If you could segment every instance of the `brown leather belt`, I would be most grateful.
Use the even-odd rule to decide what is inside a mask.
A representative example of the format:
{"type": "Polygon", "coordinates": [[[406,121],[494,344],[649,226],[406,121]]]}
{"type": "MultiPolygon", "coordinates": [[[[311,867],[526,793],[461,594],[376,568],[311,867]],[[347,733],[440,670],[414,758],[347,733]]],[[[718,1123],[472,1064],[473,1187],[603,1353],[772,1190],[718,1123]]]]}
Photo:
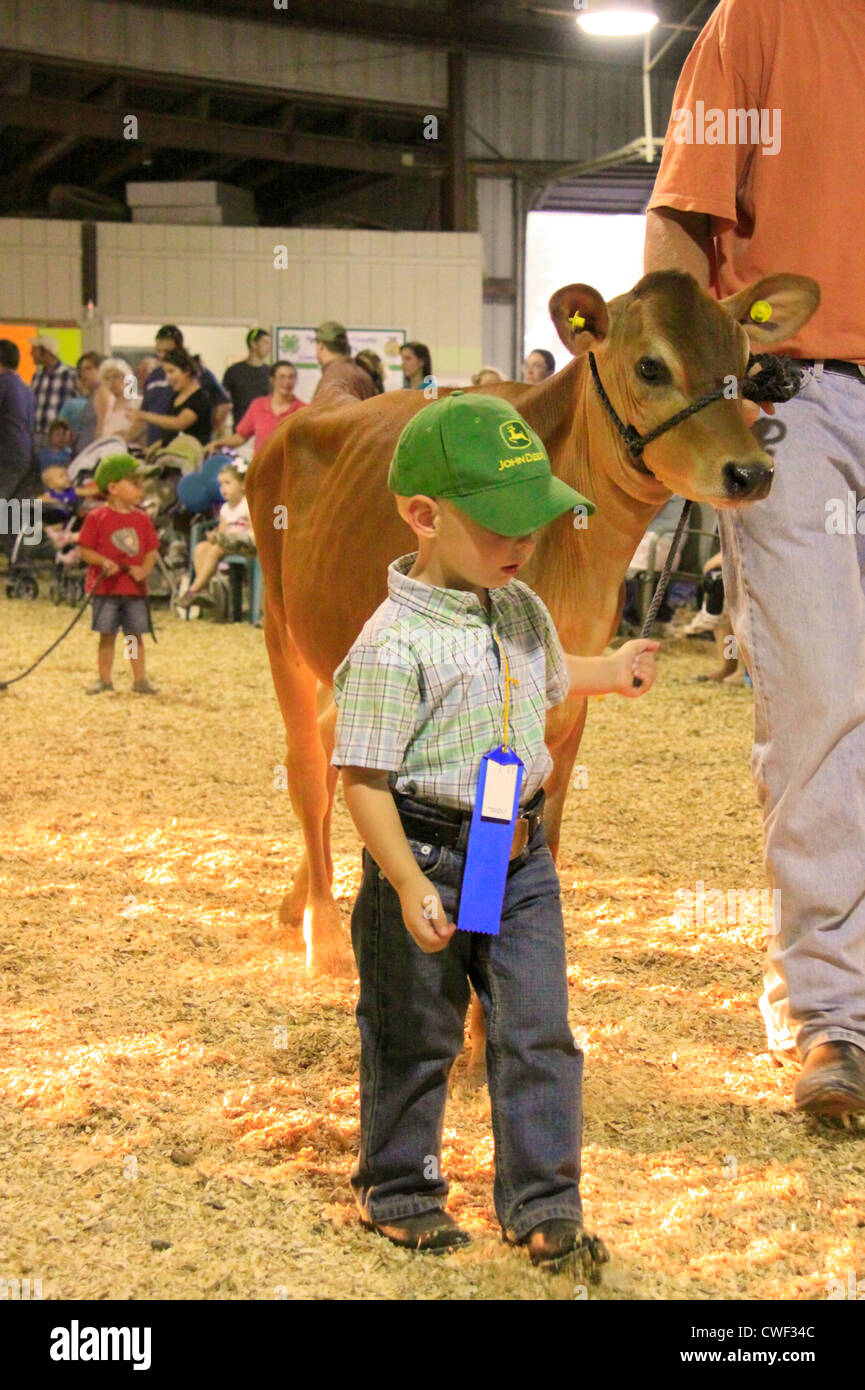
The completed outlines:
{"type": "MultiPolygon", "coordinates": [[[[467,833],[462,826],[471,822],[471,814],[453,811],[431,803],[419,803],[429,806],[430,811],[435,813],[436,820],[412,816],[410,809],[403,809],[401,802],[408,800],[417,802],[418,798],[405,798],[396,793],[394,797],[406,836],[419,842],[455,848],[462,837],[464,849],[467,839],[467,833]]],[[[514,859],[524,851],[544,816],[545,793],[540,789],[521,812],[515,823],[514,834],[509,859],[514,859]]]]}

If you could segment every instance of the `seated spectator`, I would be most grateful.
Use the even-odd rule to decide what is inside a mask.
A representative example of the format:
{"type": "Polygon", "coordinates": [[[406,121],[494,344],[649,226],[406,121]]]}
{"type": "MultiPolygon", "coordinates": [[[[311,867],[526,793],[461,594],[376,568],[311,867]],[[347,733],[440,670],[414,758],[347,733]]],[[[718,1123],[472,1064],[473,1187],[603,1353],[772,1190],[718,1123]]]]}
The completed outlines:
{"type": "Polygon", "coordinates": [[[205,456],[224,449],[240,447],[252,437],[256,453],[285,418],[306,405],[293,394],[297,378],[297,371],[293,363],[283,360],[276,363],[268,370],[273,389],[269,395],[255,398],[238,424],[234,433],[222,439],[213,441],[205,447],[205,456]]]}
{"type": "Polygon", "coordinates": [[[385,389],[384,378],[384,365],[379,355],[370,349],[365,349],[355,355],[354,362],[369,374],[375,388],[375,394],[383,394],[385,389]]]}
{"type": "MultiPolygon", "coordinates": [[[[640,631],[642,619],[639,609],[639,577],[648,567],[652,545],[655,541],[654,563],[656,571],[661,571],[668,557],[674,533],[682,509],[683,499],[674,495],[661,508],[651,521],[630,562],[626,575],[625,603],[622,616],[625,631],[640,631]]],[[[658,610],[655,633],[659,636],[670,635],[673,611],[666,596],[658,610]]],[[[684,535],[680,541],[677,555],[673,563],[674,569],[688,536],[684,535]]]]}
{"type": "MultiPolygon", "coordinates": [[[[159,360],[157,365],[147,378],[142,394],[144,411],[153,416],[168,414],[168,404],[175,393],[164,367],[166,359],[171,352],[183,349],[184,343],[183,332],[175,325],[168,324],[161,327],[156,334],[156,353],[159,360]]],[[[199,384],[203,388],[209,404],[208,427],[211,428],[215,412],[220,423],[228,412],[229,398],[212,373],[197,360],[190,357],[193,372],[199,377],[199,384]]],[[[147,425],[147,446],[151,445],[163,439],[163,430],[150,421],[147,425]]]]}
{"type": "Polygon", "coordinates": [[[404,375],[404,389],[422,389],[431,382],[433,376],[430,351],[426,345],[420,342],[410,342],[403,345],[400,351],[404,375]]]}
{"type": "Polygon", "coordinates": [[[684,636],[694,636],[706,631],[712,631],[720,664],[713,672],[696,676],[695,680],[699,682],[722,682],[727,685],[744,685],[746,673],[744,663],[739,658],[732,627],[727,612],[724,598],[722,574],[722,555],[720,550],[705,562],[702,590],[703,601],[699,612],[683,631],[684,636]]]}
{"type": "Polygon", "coordinates": [[[38,449],[38,461],[40,470],[44,476],[44,471],[56,465],[65,470],[74,455],[71,445],[72,433],[69,423],[61,418],[51,422],[48,432],[48,443],[38,449]]]}
{"type": "Polygon", "coordinates": [[[73,456],[92,444],[97,436],[98,422],[97,404],[107,395],[100,381],[98,371],[103,357],[93,350],[80,355],[76,365],[79,395],[66,400],[59,414],[59,418],[70,423],[73,435],[73,456]]]}
{"type": "Polygon", "coordinates": [[[143,402],[145,383],[159,365],[159,360],[155,355],[149,354],[145,354],[139,360],[135,369],[138,388],[138,393],[141,397],[143,402]]]}
{"type": "Polygon", "coordinates": [[[271,335],[263,328],[250,329],[246,337],[248,352],[247,358],[228,367],[223,377],[223,386],[231,398],[233,422],[236,431],[254,400],[267,396],[271,390],[273,371],[267,364],[272,342],[271,335]]]}
{"type": "Polygon", "coordinates": [[[222,428],[231,408],[229,395],[220,384],[214,374],[207,368],[199,354],[190,354],[193,362],[195,371],[202,388],[210,401],[211,409],[212,432],[218,433],[222,428]]]}
{"type": "Polygon", "coordinates": [[[210,604],[213,600],[203,591],[226,554],[254,555],[256,550],[247,500],[245,499],[243,477],[234,465],[226,465],[218,474],[220,490],[224,500],[220,509],[218,526],[206,534],[206,538],[198,543],[193,556],[194,580],[187,592],[177,601],[177,607],[184,609],[196,604],[210,604]]]}
{"type": "Polygon", "coordinates": [[[134,437],[140,424],[144,423],[158,431],[158,441],[167,445],[179,432],[190,434],[204,446],[209,442],[211,431],[211,408],[210,401],[197,376],[193,359],[182,347],[166,352],[162,360],[162,368],[171,393],[170,398],[159,412],[139,410],[132,413],[130,438],[134,437]]]}
{"type": "Polygon", "coordinates": [[[490,366],[484,366],[470,378],[472,386],[486,386],[499,383],[506,380],[504,374],[494,367],[490,366]]]}
{"type": "Polygon", "coordinates": [[[528,354],[523,365],[523,382],[527,384],[538,384],[555,373],[555,359],[552,353],[544,349],[535,349],[528,354]]]}
{"type": "Polygon", "coordinates": [[[97,404],[97,411],[100,415],[100,426],[97,438],[104,439],[111,436],[119,436],[128,441],[132,430],[134,413],[139,410],[141,399],[136,392],[137,380],[130,365],[122,359],[115,357],[108,357],[99,366],[100,381],[106,389],[106,398],[97,404]]]}

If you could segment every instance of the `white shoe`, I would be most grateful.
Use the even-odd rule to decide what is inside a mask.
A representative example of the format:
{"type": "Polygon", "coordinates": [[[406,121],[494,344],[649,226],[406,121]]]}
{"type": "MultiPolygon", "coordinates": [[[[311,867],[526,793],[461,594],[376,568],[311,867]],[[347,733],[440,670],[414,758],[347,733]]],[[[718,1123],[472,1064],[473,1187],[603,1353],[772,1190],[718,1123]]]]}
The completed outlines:
{"type": "Polygon", "coordinates": [[[710,614],[702,607],[690,622],[681,631],[681,636],[696,636],[713,632],[723,618],[723,614],[715,615],[710,614]]]}

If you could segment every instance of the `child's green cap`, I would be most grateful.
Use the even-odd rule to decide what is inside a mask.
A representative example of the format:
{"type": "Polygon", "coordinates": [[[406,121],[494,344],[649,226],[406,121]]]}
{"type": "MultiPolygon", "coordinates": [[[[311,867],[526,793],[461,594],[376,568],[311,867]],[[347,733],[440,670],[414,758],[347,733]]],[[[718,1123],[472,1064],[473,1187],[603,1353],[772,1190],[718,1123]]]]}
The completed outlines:
{"type": "Polygon", "coordinates": [[[130,454],[113,454],[101,460],[94,474],[94,479],[101,493],[105,494],[110,483],[119,481],[124,477],[142,474],[142,467],[130,454]]]}
{"type": "Polygon", "coordinates": [[[552,474],[549,458],[543,442],[511,404],[495,396],[455,391],[421,409],[401,432],[389,470],[388,487],[400,496],[425,495],[449,500],[472,519],[500,535],[519,536],[536,530],[580,505],[591,515],[596,509],[594,504],[552,474]]]}

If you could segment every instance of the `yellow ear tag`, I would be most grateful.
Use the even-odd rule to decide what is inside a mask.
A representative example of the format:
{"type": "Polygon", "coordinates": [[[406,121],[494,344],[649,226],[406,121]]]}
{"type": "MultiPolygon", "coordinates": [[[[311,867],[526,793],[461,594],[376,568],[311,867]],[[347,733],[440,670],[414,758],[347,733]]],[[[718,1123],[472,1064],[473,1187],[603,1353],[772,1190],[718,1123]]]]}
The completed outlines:
{"type": "Polygon", "coordinates": [[[757,323],[762,323],[771,319],[773,313],[771,304],[764,300],[758,300],[751,306],[750,313],[750,318],[757,323]]]}
{"type": "Polygon", "coordinates": [[[573,331],[575,331],[579,328],[582,329],[585,325],[585,319],[577,310],[569,321],[573,331]]]}

